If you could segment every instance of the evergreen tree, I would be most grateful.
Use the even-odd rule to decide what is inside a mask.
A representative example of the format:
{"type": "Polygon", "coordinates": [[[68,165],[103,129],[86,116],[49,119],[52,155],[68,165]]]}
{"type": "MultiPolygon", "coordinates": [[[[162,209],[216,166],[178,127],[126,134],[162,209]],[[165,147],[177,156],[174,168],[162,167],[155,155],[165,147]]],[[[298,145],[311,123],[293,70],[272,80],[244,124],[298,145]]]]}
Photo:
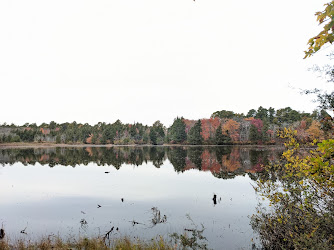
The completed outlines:
{"type": "Polygon", "coordinates": [[[186,141],[187,139],[187,135],[185,131],[186,126],[183,120],[183,117],[179,118],[178,116],[174,121],[172,125],[169,129],[170,138],[171,142],[178,143],[182,143],[186,141]]]}
{"type": "Polygon", "coordinates": [[[201,133],[202,131],[201,122],[199,119],[195,124],[190,130],[188,134],[188,143],[192,145],[201,145],[202,143],[202,138],[201,133]]]}
{"type": "Polygon", "coordinates": [[[96,132],[94,135],[93,133],[92,140],[92,144],[96,144],[97,143],[98,135],[96,132]]]}
{"type": "Polygon", "coordinates": [[[268,116],[269,111],[261,106],[260,106],[257,111],[255,117],[256,118],[263,120],[265,120],[269,117],[268,116]]]}
{"type": "Polygon", "coordinates": [[[155,133],[156,139],[156,143],[154,144],[162,144],[164,143],[165,135],[165,128],[163,124],[158,120],[159,121],[157,121],[153,124],[152,128],[155,133]]]}
{"type": "Polygon", "coordinates": [[[143,138],[143,143],[146,144],[148,143],[149,139],[149,137],[147,133],[144,133],[143,138]]]}
{"type": "Polygon", "coordinates": [[[157,133],[156,133],[154,128],[151,128],[150,131],[149,135],[151,143],[154,145],[157,145],[157,133]]]}
{"type": "Polygon", "coordinates": [[[294,110],[289,107],[285,107],[287,108],[279,109],[276,112],[276,117],[279,123],[291,123],[297,121],[298,121],[301,119],[301,115],[298,111],[294,110]]]}
{"type": "Polygon", "coordinates": [[[270,138],[269,137],[268,133],[267,133],[269,129],[269,125],[268,122],[264,121],[264,123],[262,129],[262,140],[266,142],[269,141],[270,138]]]}
{"type": "Polygon", "coordinates": [[[228,131],[225,132],[228,134],[224,134],[222,133],[222,129],[221,124],[217,129],[215,135],[215,141],[216,145],[227,145],[232,143],[232,140],[230,136],[229,135],[228,131]]]}
{"type": "Polygon", "coordinates": [[[260,138],[258,130],[254,124],[251,124],[250,130],[250,134],[249,137],[250,141],[254,142],[259,140],[262,138],[260,138]]]}
{"type": "Polygon", "coordinates": [[[216,145],[223,145],[224,143],[224,137],[222,131],[222,129],[221,124],[217,129],[215,133],[215,141],[216,145]]]}
{"type": "Polygon", "coordinates": [[[51,121],[49,125],[50,130],[51,129],[55,129],[57,125],[57,123],[53,121],[51,121]]]}
{"type": "Polygon", "coordinates": [[[250,109],[252,110],[249,110],[246,116],[249,117],[255,117],[256,113],[256,110],[254,109],[250,109]]]}
{"type": "Polygon", "coordinates": [[[107,137],[105,132],[105,130],[102,134],[100,141],[100,144],[104,144],[103,145],[107,143],[107,137]]]}
{"type": "Polygon", "coordinates": [[[275,109],[271,107],[270,107],[268,111],[269,113],[269,122],[272,123],[275,116],[275,109]]]}
{"type": "Polygon", "coordinates": [[[59,144],[61,143],[61,139],[60,135],[57,135],[56,138],[56,143],[59,144]]]}

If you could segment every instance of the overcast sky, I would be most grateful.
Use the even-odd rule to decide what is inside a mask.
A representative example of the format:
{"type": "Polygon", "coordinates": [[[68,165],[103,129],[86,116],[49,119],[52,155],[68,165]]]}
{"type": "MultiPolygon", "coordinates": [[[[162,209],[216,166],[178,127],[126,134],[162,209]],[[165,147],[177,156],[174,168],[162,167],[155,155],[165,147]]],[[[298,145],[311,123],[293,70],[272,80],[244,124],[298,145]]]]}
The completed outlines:
{"type": "Polygon", "coordinates": [[[113,122],[119,119],[124,122],[140,122],[150,125],[158,119],[168,126],[177,115],[192,119],[207,118],[214,112],[223,109],[246,113],[249,109],[262,107],[279,109],[289,106],[296,110],[311,112],[316,106],[309,97],[300,95],[298,88],[326,87],[325,81],[306,69],[316,63],[321,65],[329,62],[326,56],[333,48],[325,49],[310,59],[303,60],[304,52],[307,48],[307,40],[319,32],[314,13],[322,8],[326,1],[312,0],[254,0],[195,0],[119,0],[95,1],[71,0],[59,1],[33,0],[11,1],[1,0],[0,5],[0,122],[23,124],[27,122],[70,122],[74,121],[94,124],[100,121],[113,122]]]}

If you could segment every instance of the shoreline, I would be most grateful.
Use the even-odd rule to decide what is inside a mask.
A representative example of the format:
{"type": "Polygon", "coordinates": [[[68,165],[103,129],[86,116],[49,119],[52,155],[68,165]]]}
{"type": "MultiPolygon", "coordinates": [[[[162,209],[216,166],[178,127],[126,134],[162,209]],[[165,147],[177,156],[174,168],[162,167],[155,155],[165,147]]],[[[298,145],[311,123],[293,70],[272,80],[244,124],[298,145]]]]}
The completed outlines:
{"type": "Polygon", "coordinates": [[[194,145],[172,144],[164,144],[160,145],[142,144],[143,145],[135,144],[126,145],[104,144],[68,144],[62,143],[58,144],[50,142],[41,142],[43,143],[35,142],[29,142],[31,143],[23,142],[17,142],[15,143],[4,143],[0,144],[0,149],[21,148],[54,148],[58,147],[65,148],[74,148],[97,147],[103,147],[107,148],[116,147],[232,147],[241,147],[248,148],[246,147],[259,148],[283,148],[285,145],[264,145],[252,144],[248,144],[242,145],[244,144],[220,145],[194,145]]]}

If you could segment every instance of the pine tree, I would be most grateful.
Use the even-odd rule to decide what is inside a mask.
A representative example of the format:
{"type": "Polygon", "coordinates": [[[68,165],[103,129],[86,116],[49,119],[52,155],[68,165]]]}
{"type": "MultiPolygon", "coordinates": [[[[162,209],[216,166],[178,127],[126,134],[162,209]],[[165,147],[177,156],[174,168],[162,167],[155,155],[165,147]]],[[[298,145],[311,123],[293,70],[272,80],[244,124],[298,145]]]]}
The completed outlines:
{"type": "Polygon", "coordinates": [[[199,119],[195,124],[190,130],[188,134],[188,143],[192,145],[201,145],[202,143],[202,138],[201,133],[202,131],[201,122],[199,119]]]}
{"type": "Polygon", "coordinates": [[[96,144],[97,143],[98,135],[97,134],[93,134],[92,140],[92,144],[96,144]]]}
{"type": "Polygon", "coordinates": [[[184,122],[182,117],[180,118],[177,117],[174,121],[172,125],[169,129],[170,138],[171,142],[178,143],[182,143],[186,141],[187,139],[187,135],[185,131],[186,126],[184,122]]]}
{"type": "Polygon", "coordinates": [[[150,140],[153,145],[157,145],[157,134],[154,129],[155,128],[151,128],[149,134],[150,140]]]}
{"type": "Polygon", "coordinates": [[[258,130],[254,124],[251,124],[250,130],[250,134],[249,137],[250,141],[254,142],[259,140],[260,138],[259,139],[259,134],[258,130]]]}
{"type": "Polygon", "coordinates": [[[232,143],[232,140],[230,136],[229,135],[228,129],[226,132],[228,134],[224,134],[222,133],[222,129],[221,124],[217,129],[215,135],[215,141],[216,145],[227,145],[232,143]]]}
{"type": "Polygon", "coordinates": [[[266,142],[270,140],[268,133],[267,133],[269,129],[269,125],[268,122],[265,121],[262,128],[262,140],[266,142]]]}
{"type": "Polygon", "coordinates": [[[215,141],[216,145],[223,145],[224,143],[224,137],[222,133],[222,129],[221,124],[217,129],[215,133],[215,141]]]}
{"type": "Polygon", "coordinates": [[[61,143],[61,139],[60,135],[57,135],[56,138],[56,143],[59,144],[61,143]]]}

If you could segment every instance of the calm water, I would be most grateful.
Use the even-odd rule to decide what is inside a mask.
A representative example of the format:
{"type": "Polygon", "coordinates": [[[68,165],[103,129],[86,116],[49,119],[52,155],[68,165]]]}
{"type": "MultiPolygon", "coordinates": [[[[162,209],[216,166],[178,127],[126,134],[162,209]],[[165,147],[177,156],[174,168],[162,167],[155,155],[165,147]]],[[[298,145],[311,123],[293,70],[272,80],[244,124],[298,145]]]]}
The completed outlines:
{"type": "Polygon", "coordinates": [[[58,235],[63,237],[94,236],[103,235],[113,227],[112,237],[123,236],[138,237],[150,239],[158,235],[167,236],[172,233],[185,233],[184,229],[205,228],[204,233],[209,247],[215,249],[249,249],[256,238],[249,224],[249,217],[254,213],[258,200],[252,186],[261,173],[261,165],[277,160],[281,152],[270,148],[216,147],[126,147],[104,148],[86,148],[9,149],[0,150],[0,221],[10,238],[38,239],[43,236],[58,235]],[[217,197],[215,205],[213,199],[214,193],[217,197]]]}

